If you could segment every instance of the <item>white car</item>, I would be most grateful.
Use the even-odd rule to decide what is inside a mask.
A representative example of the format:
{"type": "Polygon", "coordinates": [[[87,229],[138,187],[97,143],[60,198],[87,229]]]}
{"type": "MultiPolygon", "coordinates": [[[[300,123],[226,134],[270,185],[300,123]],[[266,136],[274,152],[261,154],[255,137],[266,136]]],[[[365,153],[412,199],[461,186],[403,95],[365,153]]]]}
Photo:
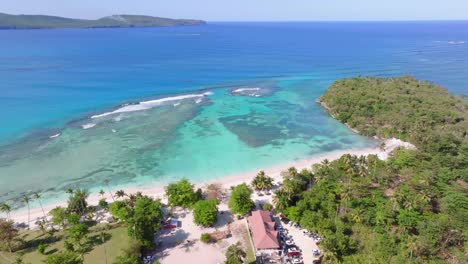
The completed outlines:
{"type": "Polygon", "coordinates": [[[300,252],[300,250],[296,247],[292,247],[288,248],[287,252],[289,253],[296,252],[300,252]]]}
{"type": "Polygon", "coordinates": [[[304,263],[302,259],[298,258],[293,258],[292,261],[293,264],[300,264],[304,263]]]}
{"type": "Polygon", "coordinates": [[[286,245],[290,246],[288,245],[294,245],[294,241],[291,239],[285,241],[286,245]]]}

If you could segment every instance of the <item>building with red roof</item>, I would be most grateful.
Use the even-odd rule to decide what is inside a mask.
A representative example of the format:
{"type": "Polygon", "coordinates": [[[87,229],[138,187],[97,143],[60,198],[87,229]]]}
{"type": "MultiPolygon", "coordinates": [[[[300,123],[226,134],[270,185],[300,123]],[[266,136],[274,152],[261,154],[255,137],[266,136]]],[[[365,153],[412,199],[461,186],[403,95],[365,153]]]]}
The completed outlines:
{"type": "Polygon", "coordinates": [[[253,243],[257,251],[260,250],[275,250],[280,249],[280,244],[278,238],[278,231],[275,230],[275,223],[272,219],[269,211],[259,210],[255,210],[257,211],[252,211],[251,215],[247,219],[251,233],[253,243]]]}

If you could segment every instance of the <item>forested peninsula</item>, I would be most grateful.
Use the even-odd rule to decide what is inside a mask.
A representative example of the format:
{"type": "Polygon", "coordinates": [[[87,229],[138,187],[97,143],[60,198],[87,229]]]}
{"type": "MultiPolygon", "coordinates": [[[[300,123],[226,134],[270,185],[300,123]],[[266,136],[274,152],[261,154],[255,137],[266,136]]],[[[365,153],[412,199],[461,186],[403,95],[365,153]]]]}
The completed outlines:
{"type": "Polygon", "coordinates": [[[207,23],[201,20],[185,19],[176,19],[138,15],[113,15],[94,20],[68,18],[55,16],[39,15],[13,15],[2,13],[0,13],[0,29],[37,29],[70,28],[101,28],[124,27],[157,27],[180,26],[202,25],[207,23]]]}
{"type": "Polygon", "coordinates": [[[339,80],[332,84],[319,100],[331,115],[363,135],[384,138],[396,137],[414,144],[418,149],[402,149],[395,151],[387,161],[380,160],[375,156],[359,157],[344,154],[339,160],[313,165],[315,184],[308,190],[276,194],[276,208],[301,226],[324,236],[321,246],[324,250],[323,262],[331,263],[467,263],[465,242],[468,229],[468,145],[467,100],[450,94],[443,88],[428,82],[419,81],[409,76],[398,78],[384,78],[362,77],[339,80]]]}

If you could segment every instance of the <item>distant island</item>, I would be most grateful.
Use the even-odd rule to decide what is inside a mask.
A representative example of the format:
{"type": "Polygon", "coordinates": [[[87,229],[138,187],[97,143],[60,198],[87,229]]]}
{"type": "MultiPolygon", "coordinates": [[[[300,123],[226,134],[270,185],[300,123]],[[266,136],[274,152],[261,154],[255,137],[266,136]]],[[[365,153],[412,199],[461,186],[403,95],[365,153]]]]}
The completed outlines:
{"type": "Polygon", "coordinates": [[[201,20],[185,19],[176,19],[157,17],[138,15],[114,15],[105,17],[95,20],[77,19],[54,16],[40,15],[15,15],[0,13],[0,29],[54,29],[61,28],[110,28],[143,27],[159,27],[203,25],[207,23],[201,20]]]}

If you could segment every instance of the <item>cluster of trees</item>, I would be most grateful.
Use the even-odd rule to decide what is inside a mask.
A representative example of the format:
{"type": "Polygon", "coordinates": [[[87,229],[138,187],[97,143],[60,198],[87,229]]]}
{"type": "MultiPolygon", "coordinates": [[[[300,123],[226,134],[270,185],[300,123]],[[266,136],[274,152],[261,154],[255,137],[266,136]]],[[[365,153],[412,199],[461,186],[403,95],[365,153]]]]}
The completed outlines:
{"type": "Polygon", "coordinates": [[[334,83],[321,99],[332,115],[366,135],[376,135],[383,138],[394,137],[409,141],[417,146],[416,150],[401,149],[393,152],[388,161],[381,161],[374,155],[363,157],[344,155],[338,160],[314,165],[311,189],[305,183],[297,185],[296,193],[287,190],[294,185],[287,187],[287,183],[274,195],[277,209],[305,228],[323,235],[324,263],[358,263],[362,262],[375,263],[463,263],[467,261],[465,251],[468,211],[467,181],[468,173],[468,143],[467,136],[468,126],[466,122],[468,103],[464,100],[451,95],[441,88],[406,76],[401,78],[352,78],[334,83]]]}
{"type": "Polygon", "coordinates": [[[110,205],[109,210],[113,217],[126,225],[128,229],[129,236],[138,241],[139,241],[144,248],[151,249],[154,245],[154,235],[161,227],[161,222],[163,219],[162,206],[160,201],[147,196],[142,195],[141,193],[137,193],[137,194],[122,200],[116,201],[110,205]]]}
{"type": "Polygon", "coordinates": [[[195,224],[207,227],[212,226],[217,221],[218,209],[218,203],[219,205],[218,197],[220,194],[220,187],[216,185],[212,185],[208,186],[207,193],[203,194],[202,190],[198,188],[195,192],[194,185],[186,179],[183,179],[177,182],[169,184],[165,189],[166,195],[168,199],[169,205],[174,206],[172,207],[179,206],[185,208],[193,209],[195,224]]]}
{"type": "MultiPolygon", "coordinates": [[[[96,235],[90,235],[90,229],[97,223],[92,221],[96,208],[88,205],[87,200],[89,192],[83,189],[68,189],[69,199],[66,207],[56,207],[49,212],[49,216],[45,215],[37,224],[42,231],[44,236],[39,240],[23,241],[9,216],[11,209],[9,205],[4,202],[0,207],[7,215],[7,219],[0,219],[0,249],[11,252],[29,248],[37,247],[37,251],[41,254],[47,255],[43,263],[50,264],[83,264],[84,254],[92,250],[94,246],[105,242],[110,239],[110,234],[102,232],[96,235]],[[64,250],[54,253],[47,252],[48,244],[64,239],[64,250]],[[49,222],[54,225],[47,228],[49,222]]],[[[136,239],[132,242],[127,251],[113,263],[117,264],[142,263],[140,259],[141,253],[141,246],[153,241],[151,233],[151,240],[148,234],[158,229],[162,218],[160,203],[138,193],[134,195],[128,195],[121,191],[117,191],[115,196],[119,198],[128,197],[128,199],[114,202],[115,217],[121,219],[125,224],[129,224],[129,231],[136,239]],[[156,226],[147,226],[155,222],[156,226]]],[[[31,197],[39,201],[42,208],[39,194],[35,194],[31,197]]],[[[22,258],[18,257],[15,263],[23,263],[22,258]]],[[[22,201],[32,202],[26,198],[22,201]]],[[[113,199],[114,195],[110,194],[113,199]]]]}
{"type": "MultiPolygon", "coordinates": [[[[38,201],[43,213],[43,218],[41,221],[43,225],[47,220],[47,217],[43,208],[40,193],[36,192],[31,195],[33,196],[28,196],[26,195],[21,198],[21,202],[25,205],[27,206],[28,212],[28,220],[26,224],[28,229],[29,229],[30,225],[30,203],[34,201],[38,201]]],[[[10,204],[6,203],[8,202],[2,202],[4,203],[0,203],[0,212],[1,212],[5,213],[6,217],[7,220],[11,220],[10,214],[12,209],[10,204]]]]}

